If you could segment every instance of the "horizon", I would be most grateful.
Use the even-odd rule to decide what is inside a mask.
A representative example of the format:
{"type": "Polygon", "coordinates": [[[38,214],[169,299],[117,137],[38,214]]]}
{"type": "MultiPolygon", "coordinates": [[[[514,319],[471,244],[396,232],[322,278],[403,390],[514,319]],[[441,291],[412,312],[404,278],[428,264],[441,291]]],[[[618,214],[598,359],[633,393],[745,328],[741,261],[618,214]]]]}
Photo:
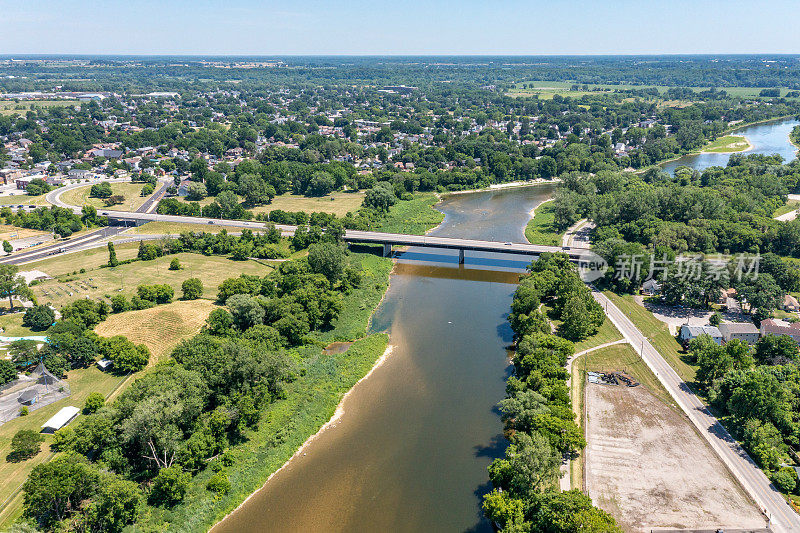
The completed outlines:
{"type": "Polygon", "coordinates": [[[390,2],[372,3],[354,0],[343,5],[329,5],[319,0],[309,0],[292,4],[274,1],[235,0],[224,5],[217,0],[159,2],[141,0],[132,4],[115,0],[98,5],[81,0],[20,2],[0,0],[0,9],[4,14],[4,30],[0,36],[0,51],[4,55],[31,55],[236,56],[553,56],[682,55],[790,55],[800,52],[800,38],[794,28],[800,6],[789,0],[770,0],[762,3],[678,0],[667,5],[618,0],[601,5],[583,0],[568,0],[558,3],[513,0],[491,5],[469,0],[453,6],[450,2],[410,0],[401,5],[390,2]]]}

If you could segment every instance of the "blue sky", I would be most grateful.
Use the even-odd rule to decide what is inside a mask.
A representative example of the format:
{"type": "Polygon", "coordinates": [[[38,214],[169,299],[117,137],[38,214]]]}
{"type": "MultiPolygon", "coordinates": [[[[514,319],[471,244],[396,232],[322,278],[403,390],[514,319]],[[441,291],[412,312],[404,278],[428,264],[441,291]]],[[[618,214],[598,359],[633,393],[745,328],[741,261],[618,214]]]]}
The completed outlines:
{"type": "Polygon", "coordinates": [[[800,53],[800,0],[725,1],[645,0],[580,1],[576,0],[460,0],[330,1],[154,0],[0,0],[0,54],[52,53],[77,54],[239,54],[268,55],[291,54],[561,54],[712,53],[800,53]]]}

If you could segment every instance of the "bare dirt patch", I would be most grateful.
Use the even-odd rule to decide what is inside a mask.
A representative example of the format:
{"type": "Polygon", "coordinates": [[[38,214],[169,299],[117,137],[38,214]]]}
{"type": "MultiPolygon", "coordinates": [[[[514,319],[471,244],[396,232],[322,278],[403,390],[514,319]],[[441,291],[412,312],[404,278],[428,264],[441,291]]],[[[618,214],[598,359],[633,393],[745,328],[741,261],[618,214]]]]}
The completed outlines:
{"type": "Polygon", "coordinates": [[[586,406],[587,410],[586,487],[595,504],[613,515],[626,532],[648,532],[653,528],[696,528],[711,529],[733,527],[764,527],[765,522],[758,510],[735,481],[722,463],[695,431],[683,416],[660,401],[643,387],[628,387],[586,384],[586,406]]]}

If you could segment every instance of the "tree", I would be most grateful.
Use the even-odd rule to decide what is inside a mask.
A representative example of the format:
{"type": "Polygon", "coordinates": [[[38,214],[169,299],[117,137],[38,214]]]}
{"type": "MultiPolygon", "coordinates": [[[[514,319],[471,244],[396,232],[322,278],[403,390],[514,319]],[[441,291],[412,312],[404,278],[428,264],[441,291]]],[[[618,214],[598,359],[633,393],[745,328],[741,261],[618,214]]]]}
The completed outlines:
{"type": "Polygon", "coordinates": [[[150,195],[154,193],[155,188],[153,184],[147,183],[142,188],[140,194],[140,196],[145,197],[150,195]]]}
{"type": "Polygon", "coordinates": [[[41,331],[50,327],[55,322],[55,313],[53,309],[46,305],[37,305],[27,309],[23,317],[22,325],[36,331],[41,331]]]}
{"type": "Polygon", "coordinates": [[[324,275],[332,284],[341,279],[347,264],[347,257],[345,249],[339,245],[328,243],[318,243],[310,246],[308,253],[308,262],[312,272],[324,275]]]}
{"type": "Polygon", "coordinates": [[[394,190],[389,182],[378,182],[374,187],[366,191],[363,202],[363,206],[373,209],[380,212],[387,212],[391,206],[395,204],[397,200],[394,190]]]}
{"type": "Polygon", "coordinates": [[[316,171],[312,176],[309,182],[306,192],[306,196],[323,196],[328,194],[334,190],[336,186],[335,178],[329,173],[325,171],[316,171]]]}
{"type": "Polygon", "coordinates": [[[100,479],[99,487],[87,513],[87,521],[92,531],[105,531],[115,533],[121,532],[126,525],[135,523],[140,511],[143,499],[139,486],[134,482],[123,479],[113,474],[104,474],[100,479]]]}
{"type": "Polygon", "coordinates": [[[12,453],[16,461],[30,458],[36,455],[40,452],[41,444],[44,440],[43,436],[32,430],[24,429],[17,432],[13,437],[11,443],[12,453]]]}
{"type": "Polygon", "coordinates": [[[768,334],[760,338],[756,344],[755,349],[755,358],[759,364],[766,365],[771,365],[784,364],[790,361],[797,361],[800,354],[797,343],[788,335],[772,335],[768,334]]]}
{"type": "Polygon", "coordinates": [[[18,275],[18,269],[15,265],[0,264],[0,298],[8,298],[10,310],[14,308],[13,298],[23,298],[32,301],[36,300],[32,292],[22,277],[18,275]]]}
{"type": "Polygon", "coordinates": [[[73,453],[56,456],[53,460],[34,467],[23,487],[24,497],[24,515],[35,520],[43,528],[49,530],[58,522],[80,509],[81,502],[90,499],[95,493],[99,480],[99,473],[89,465],[84,457],[73,453]]]}
{"type": "Polygon", "coordinates": [[[239,329],[243,331],[255,325],[263,323],[265,312],[263,308],[259,303],[257,299],[249,295],[241,294],[230,296],[230,298],[225,302],[233,318],[233,322],[239,329]]]}
{"type": "Polygon", "coordinates": [[[202,297],[204,288],[202,281],[198,278],[189,278],[182,283],[182,287],[183,297],[184,300],[193,300],[198,299],[202,297]]]}
{"type": "Polygon", "coordinates": [[[130,310],[131,306],[127,298],[124,295],[118,294],[111,297],[111,311],[114,313],[119,313],[130,310]]]}
{"type": "Polygon", "coordinates": [[[566,492],[547,492],[536,497],[533,506],[533,526],[532,531],[551,533],[622,533],[611,515],[593,506],[591,499],[580,491],[574,489],[566,492]]]}
{"type": "Polygon", "coordinates": [[[106,182],[96,184],[92,185],[90,189],[90,196],[97,198],[108,198],[112,196],[113,192],[110,183],[106,182]]]}
{"type": "Polygon", "coordinates": [[[250,205],[257,205],[267,203],[275,196],[275,190],[269,185],[264,182],[259,176],[252,174],[244,174],[239,178],[238,185],[238,191],[240,195],[244,197],[245,201],[250,205]]]}
{"type": "Polygon", "coordinates": [[[0,359],[0,386],[4,385],[12,381],[17,378],[17,372],[16,365],[12,361],[5,359],[0,359]]]}
{"type": "Polygon", "coordinates": [[[13,246],[7,240],[3,240],[2,242],[2,246],[5,253],[10,254],[13,250],[13,246]]]}
{"type": "Polygon", "coordinates": [[[230,332],[233,325],[233,317],[227,310],[219,308],[212,311],[206,321],[206,327],[211,334],[218,336],[222,336],[226,335],[230,332]]]}
{"type": "Polygon", "coordinates": [[[91,414],[95,413],[105,405],[105,397],[101,393],[97,392],[90,393],[85,402],[83,410],[84,414],[91,414]]]}
{"type": "Polygon", "coordinates": [[[149,349],[143,345],[136,345],[123,336],[118,335],[105,339],[101,339],[100,348],[102,355],[113,362],[115,371],[122,373],[136,372],[144,368],[149,361],[150,357],[149,349]]]}
{"type": "Polygon", "coordinates": [[[220,193],[216,198],[215,202],[219,209],[220,218],[235,218],[241,208],[239,202],[237,195],[233,192],[227,190],[220,193]]]}
{"type": "Polygon", "coordinates": [[[105,301],[96,302],[89,300],[83,299],[75,301],[61,309],[62,319],[68,320],[79,325],[84,329],[88,329],[92,328],[107,318],[110,309],[105,301]]]}
{"type": "Polygon", "coordinates": [[[162,468],[154,479],[150,496],[150,500],[154,503],[159,505],[170,506],[180,502],[183,498],[188,488],[190,477],[188,473],[184,472],[180,466],[170,466],[172,467],[162,468]]]}
{"type": "Polygon", "coordinates": [[[108,247],[109,259],[107,263],[109,267],[116,267],[119,263],[113,242],[109,242],[108,247]]]}
{"type": "Polygon", "coordinates": [[[193,182],[188,185],[187,190],[187,194],[186,198],[191,201],[200,201],[208,196],[208,191],[205,185],[201,183],[193,182]]]}
{"type": "Polygon", "coordinates": [[[533,498],[537,494],[551,486],[558,478],[561,457],[550,445],[546,438],[535,432],[531,435],[523,433],[516,433],[512,442],[506,452],[506,459],[496,459],[489,467],[489,475],[495,487],[501,487],[509,492],[512,497],[527,498],[533,498]]]}
{"type": "Polygon", "coordinates": [[[32,196],[38,196],[49,192],[51,188],[44,180],[39,178],[35,178],[30,181],[26,187],[26,193],[32,196]]]}
{"type": "Polygon", "coordinates": [[[720,325],[722,318],[719,312],[715,311],[711,316],[709,319],[709,324],[716,327],[720,325]]]}
{"type": "Polygon", "coordinates": [[[172,271],[180,270],[181,266],[180,262],[178,258],[173,258],[171,261],[169,266],[169,270],[174,270],[172,271]]]}

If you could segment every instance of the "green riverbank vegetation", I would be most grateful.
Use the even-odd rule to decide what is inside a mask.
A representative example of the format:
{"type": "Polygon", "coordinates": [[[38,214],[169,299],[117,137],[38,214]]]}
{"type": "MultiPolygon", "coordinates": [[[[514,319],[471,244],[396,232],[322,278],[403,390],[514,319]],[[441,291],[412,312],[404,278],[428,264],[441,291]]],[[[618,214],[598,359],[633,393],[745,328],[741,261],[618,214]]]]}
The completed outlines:
{"type": "Polygon", "coordinates": [[[573,457],[587,445],[580,428],[576,423],[569,390],[565,382],[568,378],[567,360],[575,354],[575,346],[571,340],[581,341],[595,334],[605,318],[602,309],[594,300],[565,254],[543,254],[529,266],[530,273],[522,279],[512,301],[512,311],[509,317],[517,342],[513,363],[514,369],[506,384],[507,397],[499,404],[504,424],[504,433],[510,442],[504,457],[493,461],[488,470],[494,490],[484,497],[483,507],[485,516],[504,531],[527,531],[539,533],[564,533],[578,531],[604,533],[621,532],[612,516],[592,505],[591,499],[579,490],[559,491],[558,484],[561,460],[566,457],[573,457]],[[546,317],[538,310],[544,300],[563,319],[558,335],[553,335],[546,317]],[[578,323],[586,325],[579,328],[573,326],[578,323]]]}

